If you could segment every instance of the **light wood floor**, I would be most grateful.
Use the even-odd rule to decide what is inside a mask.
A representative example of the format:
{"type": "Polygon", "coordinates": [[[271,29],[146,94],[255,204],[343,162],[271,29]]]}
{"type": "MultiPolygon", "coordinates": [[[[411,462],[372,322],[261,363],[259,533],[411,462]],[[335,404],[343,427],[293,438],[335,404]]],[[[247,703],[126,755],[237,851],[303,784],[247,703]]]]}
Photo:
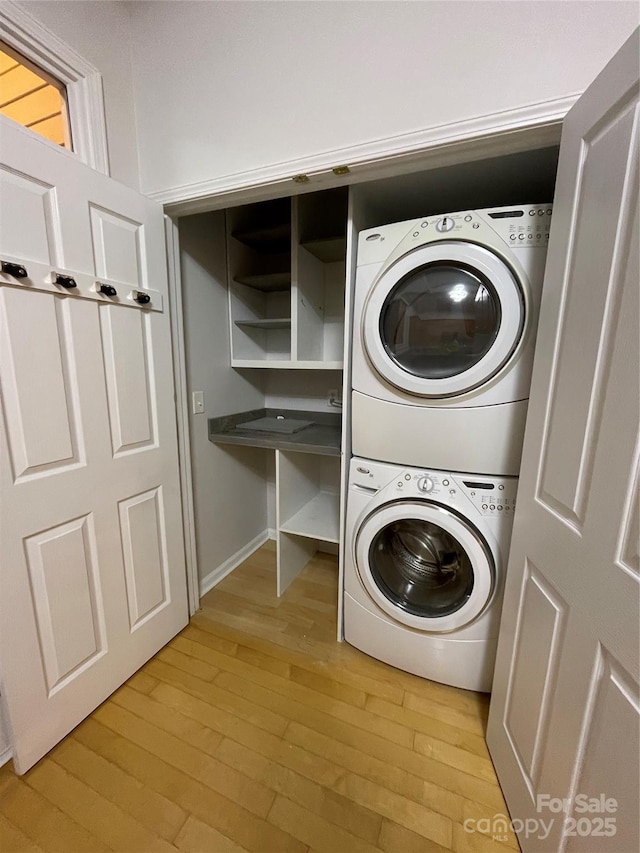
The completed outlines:
{"type": "Polygon", "coordinates": [[[483,738],[489,701],[484,696],[436,684],[395,670],[335,641],[337,568],[335,558],[318,554],[280,600],[275,595],[275,552],[270,542],[203,598],[203,607],[189,626],[24,777],[15,777],[9,764],[0,770],[0,851],[15,851],[196,851],[200,853],[306,853],[311,850],[329,853],[427,853],[444,850],[474,853],[519,849],[513,836],[502,845],[488,836],[464,831],[464,821],[507,812],[483,738]]]}

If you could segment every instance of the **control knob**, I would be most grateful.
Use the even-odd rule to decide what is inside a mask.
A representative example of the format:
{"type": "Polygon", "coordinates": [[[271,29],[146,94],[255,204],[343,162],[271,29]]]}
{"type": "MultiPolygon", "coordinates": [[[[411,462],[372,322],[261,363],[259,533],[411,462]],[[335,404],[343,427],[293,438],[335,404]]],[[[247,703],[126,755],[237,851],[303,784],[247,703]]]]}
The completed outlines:
{"type": "Polygon", "coordinates": [[[431,491],[434,487],[434,481],[429,477],[425,476],[418,479],[417,484],[418,489],[422,492],[426,493],[431,491]]]}
{"type": "Polygon", "coordinates": [[[454,220],[450,217],[447,216],[438,221],[436,228],[438,232],[448,232],[454,228],[455,224],[454,220]]]}

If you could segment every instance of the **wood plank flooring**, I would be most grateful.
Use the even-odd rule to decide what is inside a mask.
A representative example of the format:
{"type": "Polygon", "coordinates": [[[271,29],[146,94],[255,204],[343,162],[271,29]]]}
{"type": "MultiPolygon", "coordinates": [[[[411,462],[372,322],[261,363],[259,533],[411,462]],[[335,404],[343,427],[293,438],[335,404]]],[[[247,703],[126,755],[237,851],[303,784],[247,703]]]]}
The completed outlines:
{"type": "Polygon", "coordinates": [[[508,813],[484,741],[488,697],[430,682],[398,671],[336,641],[337,559],[319,553],[280,599],[276,598],[275,547],[269,542],[202,599],[202,609],[181,633],[26,775],[16,778],[9,764],[0,770],[0,848],[3,852],[188,851],[195,853],[307,853],[314,850],[329,853],[432,853],[449,850],[461,853],[519,850],[513,835],[500,843],[487,835],[465,832],[464,821],[508,813]]]}

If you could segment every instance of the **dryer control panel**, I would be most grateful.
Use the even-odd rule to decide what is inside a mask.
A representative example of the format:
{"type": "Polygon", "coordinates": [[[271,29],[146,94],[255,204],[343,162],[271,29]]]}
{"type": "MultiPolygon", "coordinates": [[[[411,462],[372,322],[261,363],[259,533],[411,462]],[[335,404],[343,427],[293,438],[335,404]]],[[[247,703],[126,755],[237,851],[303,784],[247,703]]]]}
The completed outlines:
{"type": "Polygon", "coordinates": [[[490,246],[497,242],[501,248],[504,243],[514,250],[519,249],[547,248],[548,244],[552,211],[552,203],[542,204],[531,204],[434,214],[418,219],[409,220],[360,231],[358,238],[357,262],[359,268],[372,264],[390,263],[412,249],[428,243],[449,240],[468,241],[490,246]]]}
{"type": "Polygon", "coordinates": [[[528,205],[485,210],[477,214],[488,223],[499,236],[514,249],[521,248],[529,248],[542,246],[546,248],[548,244],[552,209],[552,204],[528,205]]]}

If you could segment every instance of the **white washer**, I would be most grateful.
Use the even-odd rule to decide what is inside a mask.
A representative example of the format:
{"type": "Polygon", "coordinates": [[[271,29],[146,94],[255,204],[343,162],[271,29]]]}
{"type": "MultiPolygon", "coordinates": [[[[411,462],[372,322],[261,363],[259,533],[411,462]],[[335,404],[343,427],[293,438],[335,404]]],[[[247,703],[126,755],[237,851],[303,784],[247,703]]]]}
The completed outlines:
{"type": "Polygon", "coordinates": [[[491,477],[403,467],[353,457],[350,467],[347,515],[344,586],[344,638],[356,648],[395,667],[435,681],[478,691],[490,691],[493,673],[506,565],[516,500],[517,477],[491,477]]]}
{"type": "Polygon", "coordinates": [[[352,381],[352,438],[354,455],[406,464],[494,474],[518,475],[551,215],[552,205],[526,205],[460,212],[397,223],[359,233],[355,288],[352,381]]]}

